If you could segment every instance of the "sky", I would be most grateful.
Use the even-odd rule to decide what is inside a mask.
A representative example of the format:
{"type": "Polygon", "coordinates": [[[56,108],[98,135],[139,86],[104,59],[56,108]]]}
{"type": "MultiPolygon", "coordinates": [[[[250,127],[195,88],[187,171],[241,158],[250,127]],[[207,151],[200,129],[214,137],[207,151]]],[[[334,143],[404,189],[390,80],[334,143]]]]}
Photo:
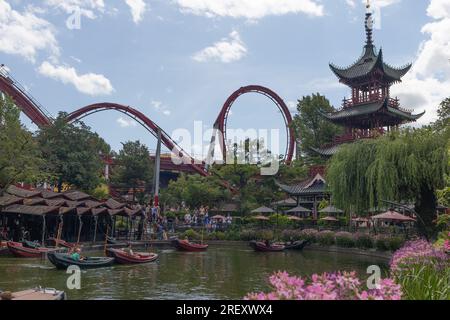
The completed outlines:
{"type": "MultiPolygon", "coordinates": [[[[280,94],[295,115],[295,102],[303,96],[318,92],[325,95],[338,108],[343,98],[350,96],[350,90],[339,83],[328,67],[329,62],[347,67],[360,57],[365,38],[364,27],[365,0],[82,0],[46,0],[40,1],[0,0],[0,63],[54,116],[60,111],[70,112],[92,103],[113,102],[131,106],[141,111],[171,135],[181,128],[194,133],[194,123],[200,121],[204,130],[210,130],[225,100],[238,88],[252,84],[265,86],[280,94]]],[[[382,47],[385,61],[399,67],[411,62],[414,66],[401,83],[392,87],[392,95],[400,97],[403,107],[426,113],[417,125],[435,121],[438,103],[450,95],[450,0],[371,0],[375,18],[374,42],[377,48],[382,47]]],[[[280,129],[281,150],[285,144],[284,119],[270,100],[257,94],[248,94],[239,98],[233,106],[227,128],[280,129]]],[[[125,115],[111,111],[97,114],[83,120],[117,151],[126,140],[139,140],[155,150],[156,139],[125,115]]],[[[195,145],[188,152],[199,154],[201,148],[195,145]]],[[[23,116],[24,122],[30,129],[35,127],[23,116]]],[[[203,139],[208,142],[210,132],[205,132],[203,139]]]]}

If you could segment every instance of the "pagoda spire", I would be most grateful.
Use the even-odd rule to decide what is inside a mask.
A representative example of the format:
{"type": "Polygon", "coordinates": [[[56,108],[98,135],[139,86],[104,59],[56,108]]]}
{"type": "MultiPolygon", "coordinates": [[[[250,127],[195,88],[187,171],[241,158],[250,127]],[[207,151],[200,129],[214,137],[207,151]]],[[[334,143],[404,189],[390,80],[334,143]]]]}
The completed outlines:
{"type": "Polygon", "coordinates": [[[366,46],[373,46],[373,37],[372,39],[373,31],[373,20],[370,1],[371,0],[367,0],[366,9],[365,27],[366,33],[366,38],[367,36],[366,42],[366,46]]]}

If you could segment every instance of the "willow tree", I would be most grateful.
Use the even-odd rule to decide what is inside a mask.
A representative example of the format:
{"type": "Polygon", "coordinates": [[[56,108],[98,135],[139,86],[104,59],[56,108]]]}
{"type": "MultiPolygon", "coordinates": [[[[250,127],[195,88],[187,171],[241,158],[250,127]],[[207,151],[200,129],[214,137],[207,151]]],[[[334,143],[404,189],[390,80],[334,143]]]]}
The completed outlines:
{"type": "Polygon", "coordinates": [[[334,203],[341,208],[356,212],[366,212],[371,208],[385,206],[384,200],[415,202],[415,210],[419,216],[419,232],[423,235],[430,236],[434,234],[433,221],[436,217],[436,190],[443,187],[446,173],[449,171],[447,159],[447,141],[446,136],[430,127],[416,130],[407,130],[391,134],[375,140],[361,141],[345,146],[332,158],[327,173],[327,178],[333,197],[334,203]]]}

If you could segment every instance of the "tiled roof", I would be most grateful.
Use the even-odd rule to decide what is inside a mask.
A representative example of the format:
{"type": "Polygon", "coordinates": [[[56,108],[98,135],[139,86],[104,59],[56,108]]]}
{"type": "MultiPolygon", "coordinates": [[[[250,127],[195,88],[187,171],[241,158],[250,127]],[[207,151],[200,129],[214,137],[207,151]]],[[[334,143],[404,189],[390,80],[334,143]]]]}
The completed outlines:
{"type": "Polygon", "coordinates": [[[37,215],[54,214],[58,214],[59,212],[59,207],[43,206],[35,206],[17,205],[13,205],[3,209],[3,211],[1,212],[8,213],[20,214],[37,215]]]}
{"type": "Polygon", "coordinates": [[[336,145],[331,147],[325,148],[311,148],[313,151],[323,156],[327,156],[328,157],[332,156],[338,152],[341,145],[336,145]]]}
{"type": "Polygon", "coordinates": [[[296,185],[291,186],[282,184],[277,182],[277,185],[284,191],[291,195],[300,196],[304,195],[321,194],[326,192],[326,183],[323,177],[317,174],[317,176],[304,181],[296,185]]]}
{"type": "Polygon", "coordinates": [[[63,194],[64,196],[65,197],[70,200],[73,201],[87,200],[87,199],[91,198],[91,196],[83,192],[79,191],[68,191],[63,194]]]}
{"type": "Polygon", "coordinates": [[[32,191],[21,188],[19,188],[13,185],[9,186],[6,192],[9,194],[19,197],[24,198],[30,198],[34,197],[42,195],[41,194],[41,192],[37,191],[32,191]]]}
{"type": "Polygon", "coordinates": [[[23,203],[24,198],[17,197],[13,195],[5,194],[4,196],[0,197],[0,206],[7,206],[9,205],[23,203]]]}
{"type": "Polygon", "coordinates": [[[119,202],[111,198],[107,200],[106,203],[105,203],[108,208],[113,209],[119,209],[125,207],[125,204],[119,202]]]}
{"type": "Polygon", "coordinates": [[[369,74],[377,68],[381,70],[386,78],[391,81],[400,81],[403,76],[411,69],[411,63],[401,68],[395,68],[387,64],[383,60],[383,54],[381,48],[377,55],[375,52],[375,47],[372,45],[368,45],[364,47],[363,53],[361,56],[355,63],[350,66],[346,68],[342,68],[338,67],[333,64],[330,64],[331,70],[335,73],[338,78],[348,80],[359,78],[363,77],[369,74]]]}
{"type": "Polygon", "coordinates": [[[422,117],[425,113],[425,112],[415,115],[403,110],[389,106],[388,101],[388,97],[382,101],[376,102],[371,102],[364,104],[355,105],[341,110],[336,112],[330,113],[325,113],[318,111],[320,114],[329,120],[335,122],[340,122],[347,119],[355,117],[368,116],[379,112],[383,112],[383,113],[397,119],[400,118],[405,121],[415,121],[422,117]]]}

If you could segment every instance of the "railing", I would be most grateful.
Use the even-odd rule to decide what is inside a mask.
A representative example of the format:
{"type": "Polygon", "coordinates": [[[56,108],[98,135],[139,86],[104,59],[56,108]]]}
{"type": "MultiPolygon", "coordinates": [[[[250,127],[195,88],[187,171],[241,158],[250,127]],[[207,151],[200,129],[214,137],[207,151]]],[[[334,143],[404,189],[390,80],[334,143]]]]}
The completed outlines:
{"type": "Polygon", "coordinates": [[[1,65],[0,68],[0,77],[4,78],[5,79],[17,90],[25,97],[43,114],[49,119],[54,119],[52,115],[45,108],[17,81],[11,76],[5,66],[1,65]]]}
{"type": "MultiPolygon", "coordinates": [[[[385,97],[384,95],[380,94],[372,94],[365,98],[360,99],[356,98],[352,98],[348,99],[344,98],[343,101],[342,108],[339,110],[344,110],[348,108],[352,107],[371,102],[379,102],[384,101],[385,97]]],[[[408,113],[412,113],[414,111],[413,110],[400,107],[400,103],[398,97],[394,98],[388,98],[388,106],[395,109],[408,113]]]]}
{"type": "Polygon", "coordinates": [[[356,131],[351,133],[347,133],[343,135],[334,137],[332,146],[337,145],[338,145],[349,142],[352,142],[356,140],[363,139],[373,139],[378,137],[384,134],[385,130],[383,128],[379,128],[377,129],[361,131],[356,131]]]}

